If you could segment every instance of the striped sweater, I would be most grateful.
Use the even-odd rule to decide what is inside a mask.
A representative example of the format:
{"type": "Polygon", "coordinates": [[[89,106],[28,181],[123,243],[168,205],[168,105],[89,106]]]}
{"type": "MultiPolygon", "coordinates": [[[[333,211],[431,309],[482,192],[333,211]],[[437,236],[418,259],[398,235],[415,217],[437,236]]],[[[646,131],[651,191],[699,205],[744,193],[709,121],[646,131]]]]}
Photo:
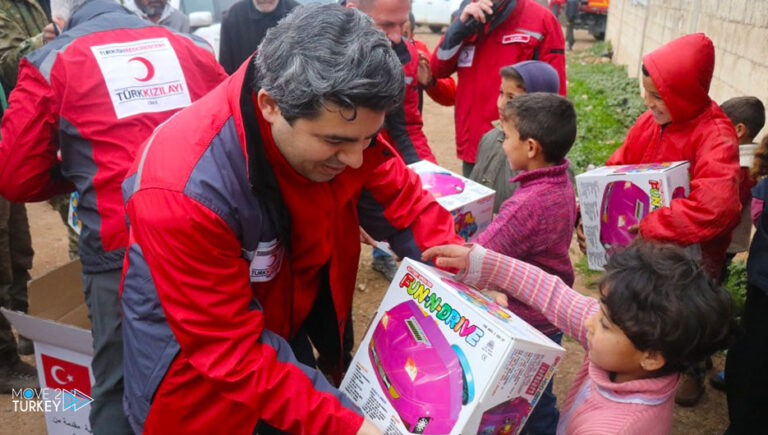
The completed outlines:
{"type": "MultiPolygon", "coordinates": [[[[610,373],[596,366],[589,360],[589,349],[562,407],[557,434],[633,434],[642,435],[670,433],[674,403],[674,396],[680,377],[678,373],[654,378],[615,383],[610,378],[610,373]]],[[[587,347],[587,319],[599,310],[599,300],[584,296],[567,286],[557,277],[548,274],[536,267],[483,248],[475,244],[470,252],[468,268],[460,273],[459,279],[478,288],[497,287],[523,302],[542,311],[550,322],[578,341],[582,346],[587,347]]]]}

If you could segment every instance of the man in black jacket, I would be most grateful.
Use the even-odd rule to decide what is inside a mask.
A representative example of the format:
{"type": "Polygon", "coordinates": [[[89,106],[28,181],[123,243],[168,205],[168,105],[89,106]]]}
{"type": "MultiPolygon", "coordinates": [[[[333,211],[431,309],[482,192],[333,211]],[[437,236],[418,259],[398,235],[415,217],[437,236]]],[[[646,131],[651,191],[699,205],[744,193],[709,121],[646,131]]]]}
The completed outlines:
{"type": "Polygon", "coordinates": [[[227,73],[231,74],[258,48],[268,29],[274,26],[299,4],[293,0],[242,0],[232,6],[223,20],[221,27],[219,61],[227,73]]]}

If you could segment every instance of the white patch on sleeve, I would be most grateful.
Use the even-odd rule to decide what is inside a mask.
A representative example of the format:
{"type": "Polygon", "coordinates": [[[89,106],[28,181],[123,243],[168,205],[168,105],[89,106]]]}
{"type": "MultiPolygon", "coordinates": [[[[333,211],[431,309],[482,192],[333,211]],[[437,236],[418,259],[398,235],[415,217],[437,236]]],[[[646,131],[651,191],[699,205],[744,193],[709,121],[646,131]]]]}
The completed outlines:
{"type": "Polygon", "coordinates": [[[471,67],[472,65],[475,52],[475,45],[470,45],[468,46],[464,46],[459,54],[457,65],[459,67],[471,67]]]}
{"type": "Polygon", "coordinates": [[[186,107],[191,103],[189,92],[185,78],[176,54],[167,38],[157,38],[130,42],[109,44],[90,47],[99,66],[110,96],[117,118],[121,119],[135,114],[159,112],[186,107]]]}

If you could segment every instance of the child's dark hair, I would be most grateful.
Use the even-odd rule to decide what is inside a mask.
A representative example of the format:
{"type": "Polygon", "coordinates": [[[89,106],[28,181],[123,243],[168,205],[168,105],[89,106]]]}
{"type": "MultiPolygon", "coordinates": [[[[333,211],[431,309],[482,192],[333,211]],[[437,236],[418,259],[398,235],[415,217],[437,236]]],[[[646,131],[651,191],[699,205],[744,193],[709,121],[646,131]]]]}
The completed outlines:
{"type": "Polygon", "coordinates": [[[545,159],[548,163],[559,163],[567,154],[575,141],[576,133],[576,114],[572,103],[561,96],[551,93],[536,92],[517,96],[509,100],[505,106],[502,115],[502,121],[511,123],[519,133],[521,140],[534,139],[541,145],[545,159]]]}
{"type": "Polygon", "coordinates": [[[751,140],[755,138],[760,130],[764,127],[765,121],[765,108],[762,102],[758,98],[750,96],[733,97],[720,105],[723,111],[730,119],[734,126],[740,123],[744,124],[749,131],[749,137],[751,140]]]}
{"type": "Polygon", "coordinates": [[[660,351],[667,361],[660,370],[660,374],[680,372],[715,352],[726,347],[732,328],[732,302],[729,293],[713,282],[701,266],[700,261],[690,250],[672,245],[643,241],[638,241],[611,256],[606,267],[606,273],[600,284],[601,300],[604,304],[611,321],[621,329],[637,349],[643,351],[660,351]]]}
{"type": "Polygon", "coordinates": [[[753,165],[751,169],[750,174],[753,179],[758,180],[768,175],[768,135],[765,135],[755,151],[753,165]]]}
{"type": "Polygon", "coordinates": [[[502,78],[514,81],[520,84],[525,90],[525,83],[523,78],[520,74],[512,65],[508,65],[501,68],[499,72],[502,78]]]}

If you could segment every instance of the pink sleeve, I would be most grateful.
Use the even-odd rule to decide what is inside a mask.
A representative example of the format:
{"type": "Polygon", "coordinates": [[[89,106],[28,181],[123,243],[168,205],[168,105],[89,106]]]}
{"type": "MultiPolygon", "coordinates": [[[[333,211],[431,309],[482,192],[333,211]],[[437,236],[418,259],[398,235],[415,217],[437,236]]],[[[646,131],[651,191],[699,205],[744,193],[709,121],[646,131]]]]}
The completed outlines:
{"type": "Polygon", "coordinates": [[[586,320],[599,310],[599,302],[594,298],[583,296],[563,283],[560,278],[546,273],[537,267],[483,248],[479,245],[473,245],[469,257],[468,268],[460,274],[459,278],[465,282],[480,288],[491,286],[497,287],[522,302],[541,311],[550,322],[585,346],[587,333],[586,320]]]}
{"type": "Polygon", "coordinates": [[[764,201],[760,199],[756,198],[752,198],[751,209],[751,215],[753,224],[756,226],[758,225],[758,221],[764,206],[764,201]]]}

